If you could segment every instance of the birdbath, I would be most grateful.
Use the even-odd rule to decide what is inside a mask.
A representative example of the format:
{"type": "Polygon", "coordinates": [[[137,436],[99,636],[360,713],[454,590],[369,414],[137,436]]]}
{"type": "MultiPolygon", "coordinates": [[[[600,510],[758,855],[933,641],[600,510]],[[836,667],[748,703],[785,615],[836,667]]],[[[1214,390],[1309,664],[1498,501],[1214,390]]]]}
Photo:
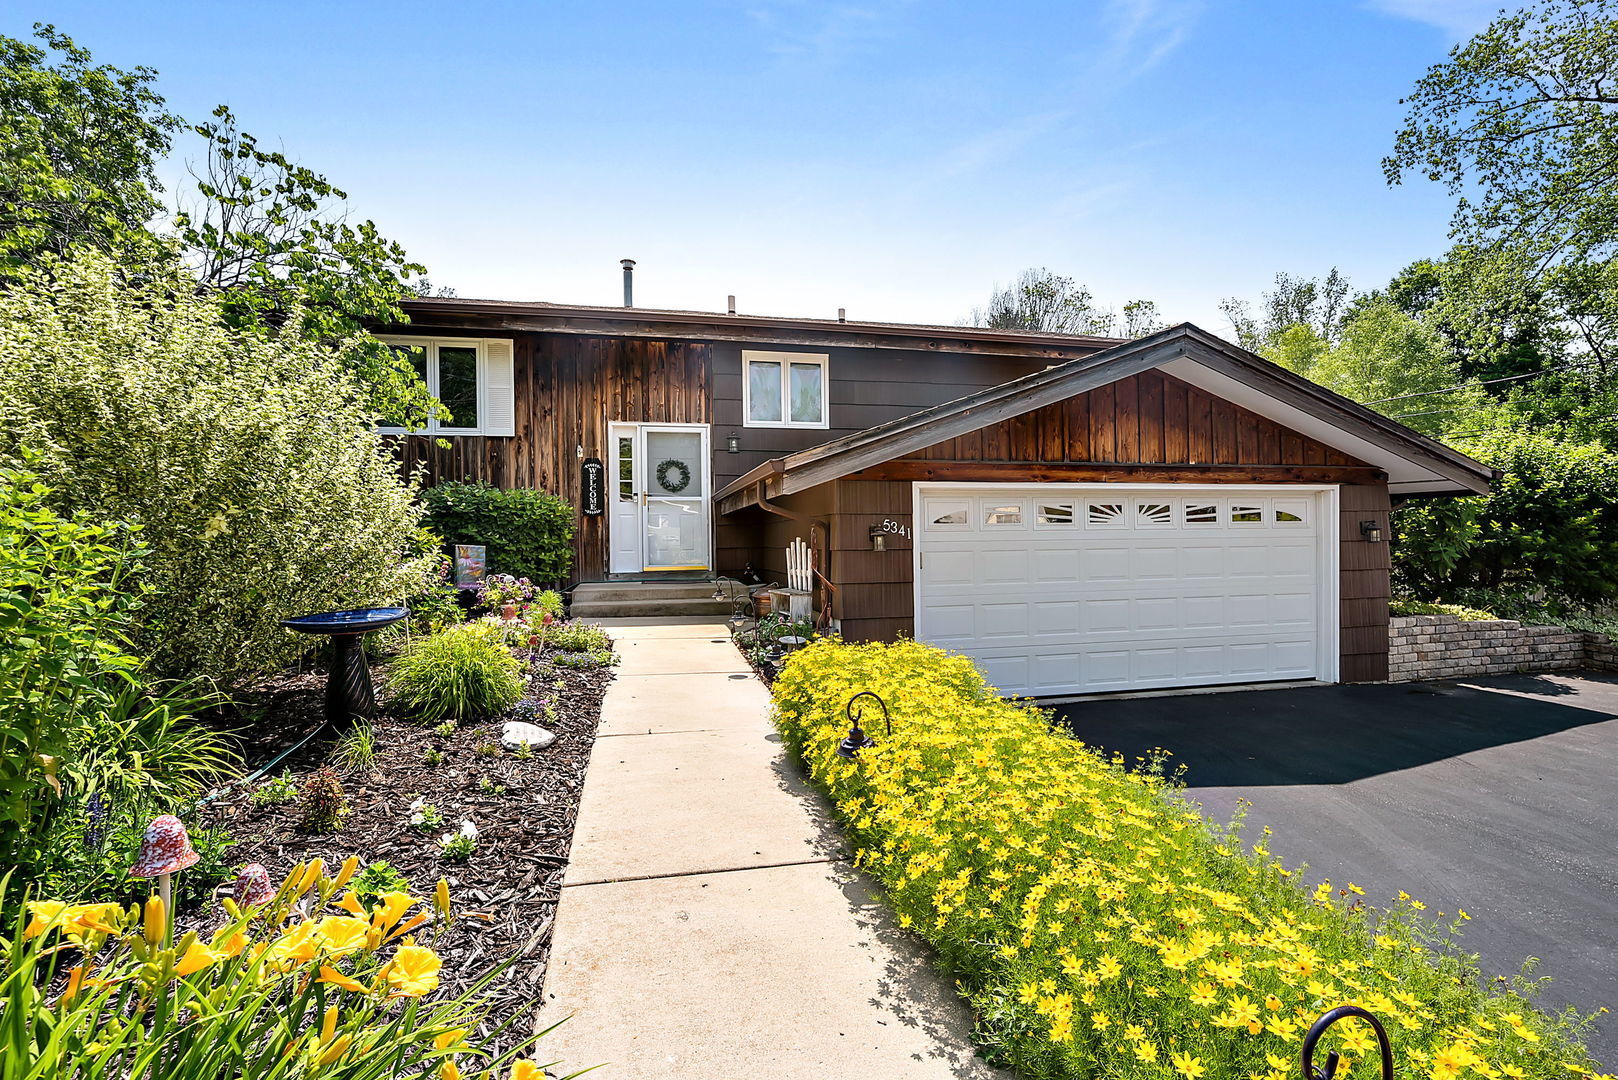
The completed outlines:
{"type": "Polygon", "coordinates": [[[374,717],[375,700],[371,677],[360,639],[366,634],[394,624],[409,616],[406,608],[371,608],[313,614],[282,620],[281,626],[300,633],[329,635],[332,639],[333,655],[325,696],[327,722],[335,725],[340,720],[370,720],[374,717]]]}

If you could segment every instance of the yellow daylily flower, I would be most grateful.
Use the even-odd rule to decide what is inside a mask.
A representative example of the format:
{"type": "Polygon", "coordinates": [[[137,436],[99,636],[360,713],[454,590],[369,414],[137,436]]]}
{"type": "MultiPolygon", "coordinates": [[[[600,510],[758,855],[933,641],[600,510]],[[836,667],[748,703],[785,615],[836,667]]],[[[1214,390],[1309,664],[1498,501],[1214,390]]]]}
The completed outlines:
{"type": "Polygon", "coordinates": [[[383,970],[382,975],[393,988],[396,996],[415,997],[421,996],[437,988],[442,961],[431,949],[411,944],[399,946],[393,958],[383,970]]]}
{"type": "Polygon", "coordinates": [[[404,892],[389,892],[380,895],[381,905],[372,915],[372,922],[374,926],[385,930],[397,924],[409,908],[419,902],[416,898],[404,892]]]}
{"type": "Polygon", "coordinates": [[[350,855],[341,865],[339,872],[332,884],[332,891],[343,889],[353,877],[358,868],[360,860],[358,855],[350,855]]]}
{"type": "Polygon", "coordinates": [[[462,1043],[469,1029],[460,1028],[443,1032],[434,1037],[435,1048],[442,1051],[462,1043]]]}
{"type": "Polygon", "coordinates": [[[174,969],[176,976],[183,978],[209,967],[221,959],[220,953],[196,940],[192,940],[183,954],[176,962],[174,969]]]}
{"type": "Polygon", "coordinates": [[[351,916],[328,916],[321,919],[315,932],[319,940],[321,950],[333,956],[341,956],[356,952],[366,947],[371,928],[365,920],[351,916]]]}
{"type": "Polygon", "coordinates": [[[356,893],[348,890],[336,904],[336,906],[358,917],[365,918],[370,914],[360,901],[356,893]]]}
{"type": "Polygon", "coordinates": [[[336,986],[342,989],[358,993],[369,993],[369,988],[355,979],[330,966],[321,966],[319,970],[318,981],[336,986]]]}

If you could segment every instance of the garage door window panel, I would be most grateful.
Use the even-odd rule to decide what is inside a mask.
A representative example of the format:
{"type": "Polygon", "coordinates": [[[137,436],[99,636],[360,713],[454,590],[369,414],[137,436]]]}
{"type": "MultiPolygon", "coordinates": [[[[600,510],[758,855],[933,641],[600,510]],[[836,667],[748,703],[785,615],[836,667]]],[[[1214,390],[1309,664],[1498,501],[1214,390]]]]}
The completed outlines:
{"type": "Polygon", "coordinates": [[[1086,527],[1090,529],[1126,529],[1129,523],[1125,504],[1121,502],[1088,502],[1086,506],[1086,527]]]}

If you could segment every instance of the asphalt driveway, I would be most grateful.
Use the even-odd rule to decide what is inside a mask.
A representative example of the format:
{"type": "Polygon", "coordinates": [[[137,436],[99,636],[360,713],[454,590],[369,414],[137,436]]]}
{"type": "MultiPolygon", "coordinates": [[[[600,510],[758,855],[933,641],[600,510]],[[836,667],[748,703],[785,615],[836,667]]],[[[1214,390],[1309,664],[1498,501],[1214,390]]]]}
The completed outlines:
{"type": "MultiPolygon", "coordinates": [[[[1248,836],[1269,824],[1275,832],[1271,847],[1288,864],[1309,863],[1308,880],[1354,881],[1379,900],[1404,889],[1437,911],[1470,913],[1463,943],[1481,954],[1488,973],[1514,974],[1527,956],[1541,959],[1537,974],[1555,978],[1540,995],[1545,1006],[1618,1007],[1618,676],[1504,676],[1474,682],[1308,688],[1086,702],[1061,707],[1063,718],[1084,740],[1132,758],[1161,745],[1185,766],[1188,792],[1216,819],[1228,820],[1240,799],[1249,799],[1248,836]]],[[[1592,1053],[1609,1067],[1618,1062],[1618,1021],[1608,1015],[1591,1040],[1592,1053]]]]}

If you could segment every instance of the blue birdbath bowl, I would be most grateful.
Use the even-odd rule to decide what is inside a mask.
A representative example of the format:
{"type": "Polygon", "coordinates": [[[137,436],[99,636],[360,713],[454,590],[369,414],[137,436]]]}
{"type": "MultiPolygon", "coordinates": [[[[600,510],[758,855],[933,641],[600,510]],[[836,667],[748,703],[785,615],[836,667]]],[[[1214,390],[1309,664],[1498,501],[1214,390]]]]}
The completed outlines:
{"type": "Polygon", "coordinates": [[[374,719],[375,697],[368,665],[360,641],[364,634],[390,626],[408,617],[407,608],[371,608],[310,614],[280,621],[280,625],[295,632],[331,636],[334,654],[326,688],[326,713],[328,723],[374,719]]]}

